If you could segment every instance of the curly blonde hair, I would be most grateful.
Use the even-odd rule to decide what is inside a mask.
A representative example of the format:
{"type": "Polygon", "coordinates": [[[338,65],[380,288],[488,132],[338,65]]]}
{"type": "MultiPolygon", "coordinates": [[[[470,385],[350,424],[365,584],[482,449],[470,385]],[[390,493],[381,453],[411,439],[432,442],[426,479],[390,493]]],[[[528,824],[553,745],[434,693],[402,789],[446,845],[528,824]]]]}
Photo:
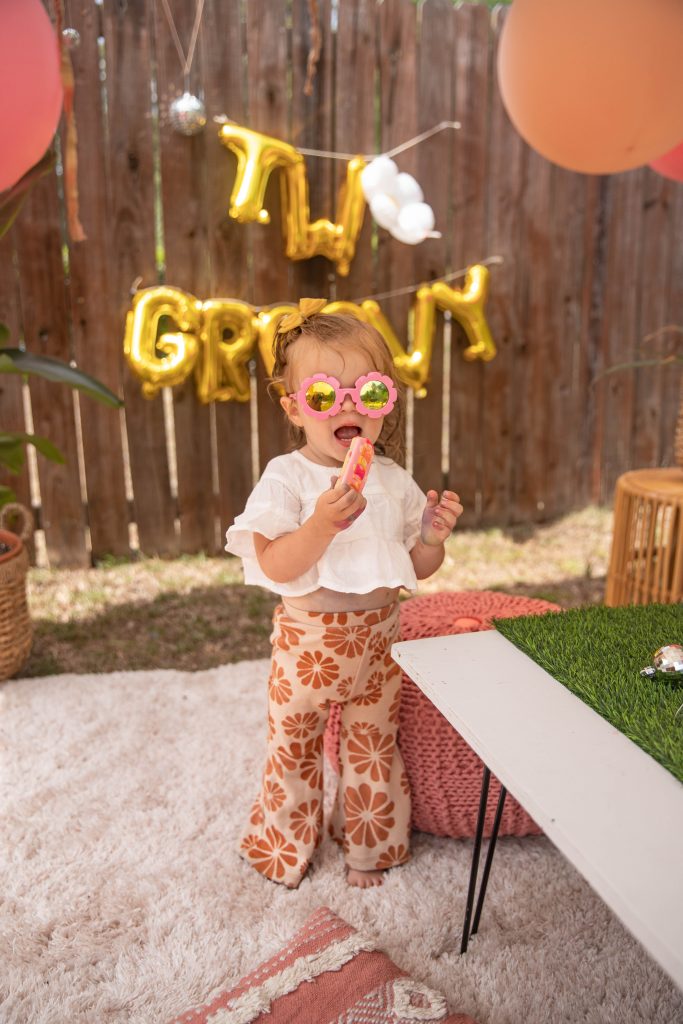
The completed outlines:
{"type": "MultiPolygon", "coordinates": [[[[384,417],[381,434],[375,446],[376,452],[403,463],[405,452],[405,442],[403,430],[403,412],[404,388],[395,370],[391,353],[382,335],[371,325],[350,313],[317,313],[288,330],[276,330],[273,345],[274,364],[269,386],[270,393],[289,394],[293,391],[295,384],[290,350],[295,343],[304,338],[320,345],[331,345],[343,354],[343,348],[352,345],[364,352],[368,356],[375,371],[391,377],[398,392],[398,400],[392,411],[384,417]]],[[[303,430],[288,419],[292,448],[296,449],[305,445],[305,435],[303,430]]]]}

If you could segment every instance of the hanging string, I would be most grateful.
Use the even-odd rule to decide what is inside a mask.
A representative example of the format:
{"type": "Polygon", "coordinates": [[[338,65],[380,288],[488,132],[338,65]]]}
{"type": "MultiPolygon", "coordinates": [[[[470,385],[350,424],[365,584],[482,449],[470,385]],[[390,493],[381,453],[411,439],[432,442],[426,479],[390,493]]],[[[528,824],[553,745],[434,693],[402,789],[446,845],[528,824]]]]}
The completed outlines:
{"type": "Polygon", "coordinates": [[[307,73],[303,91],[305,96],[311,96],[313,92],[313,80],[315,76],[318,61],[320,56],[322,44],[322,38],[318,23],[318,11],[317,0],[308,0],[309,13],[311,24],[311,39],[307,62],[307,73]]]}
{"type": "Polygon", "coordinates": [[[161,0],[169,27],[179,58],[183,74],[185,91],[189,91],[189,75],[194,56],[205,0],[197,0],[197,6],[187,54],[185,55],[169,5],[168,0],[161,0]]]}
{"type": "MultiPolygon", "coordinates": [[[[437,133],[448,128],[458,130],[461,128],[461,123],[457,121],[443,121],[438,124],[404,143],[388,151],[385,155],[391,158],[397,155],[411,147],[418,144],[437,133]]],[[[366,157],[367,160],[373,157],[366,157]]]]}
{"type": "MultiPolygon", "coordinates": [[[[364,301],[385,299],[416,292],[420,287],[438,282],[449,282],[457,278],[465,277],[471,265],[446,274],[436,277],[427,281],[422,280],[417,283],[393,290],[344,300],[355,304],[359,304],[364,301]]],[[[493,255],[477,261],[476,265],[490,266],[504,264],[504,257],[500,255],[493,255]]],[[[276,305],[287,305],[292,300],[286,299],[259,306],[252,306],[257,311],[264,311],[276,305]]],[[[131,283],[130,293],[132,297],[142,286],[143,278],[139,276],[131,283]]]]}
{"type": "MultiPolygon", "coordinates": [[[[424,141],[428,138],[446,129],[452,129],[457,130],[461,128],[461,123],[457,121],[443,121],[383,154],[387,156],[392,157],[424,141]]],[[[356,158],[359,154],[296,147],[297,151],[306,156],[310,156],[348,161],[356,158]]],[[[217,115],[212,118],[215,123],[224,124],[233,124],[237,123],[223,115],[217,115]]],[[[370,161],[380,154],[361,154],[364,160],[370,161]]]]}
{"type": "MultiPolygon", "coordinates": [[[[448,282],[461,277],[465,277],[470,266],[456,270],[446,275],[440,276],[427,281],[423,281],[390,291],[355,298],[348,301],[358,304],[364,301],[373,300],[380,300],[416,292],[420,287],[441,281],[448,282]]],[[[486,266],[503,264],[504,258],[500,255],[493,255],[481,260],[477,261],[477,265],[482,265],[486,266]]]]}

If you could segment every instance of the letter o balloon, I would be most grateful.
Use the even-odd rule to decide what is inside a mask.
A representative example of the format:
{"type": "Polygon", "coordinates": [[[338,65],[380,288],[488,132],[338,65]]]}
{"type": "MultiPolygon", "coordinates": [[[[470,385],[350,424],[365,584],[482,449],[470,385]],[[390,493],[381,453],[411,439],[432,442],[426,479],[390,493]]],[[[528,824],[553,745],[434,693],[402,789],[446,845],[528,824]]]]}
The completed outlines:
{"type": "Polygon", "coordinates": [[[0,156],[0,192],[12,187],[46,152],[56,131],[62,107],[63,91],[60,75],[60,58],[58,41],[48,15],[40,0],[3,0],[0,4],[0,156]]]}
{"type": "Polygon", "coordinates": [[[586,173],[614,173],[643,165],[671,149],[681,138],[681,111],[683,107],[683,75],[680,68],[683,51],[683,2],[679,0],[514,0],[503,27],[498,52],[498,79],[502,100],[509,116],[521,136],[543,156],[562,167],[586,173]]]}

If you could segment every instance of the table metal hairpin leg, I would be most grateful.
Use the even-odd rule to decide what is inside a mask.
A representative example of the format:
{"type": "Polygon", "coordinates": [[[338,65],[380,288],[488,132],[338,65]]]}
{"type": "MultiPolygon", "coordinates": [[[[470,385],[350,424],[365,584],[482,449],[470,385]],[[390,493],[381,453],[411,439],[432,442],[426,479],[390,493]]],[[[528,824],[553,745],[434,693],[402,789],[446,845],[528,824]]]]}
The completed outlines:
{"type": "Polygon", "coordinates": [[[484,765],[479,809],[473,853],[460,952],[462,954],[467,952],[469,937],[477,932],[485,895],[506,796],[506,788],[501,786],[492,832],[489,843],[473,924],[470,930],[480,855],[486,812],[491,771],[484,765]]]}

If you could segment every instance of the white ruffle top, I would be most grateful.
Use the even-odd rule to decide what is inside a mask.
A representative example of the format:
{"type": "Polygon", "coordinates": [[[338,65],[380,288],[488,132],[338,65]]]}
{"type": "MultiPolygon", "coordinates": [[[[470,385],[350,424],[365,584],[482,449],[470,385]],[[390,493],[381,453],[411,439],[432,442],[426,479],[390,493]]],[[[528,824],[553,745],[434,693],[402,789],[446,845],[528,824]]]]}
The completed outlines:
{"type": "Polygon", "coordinates": [[[283,596],[303,596],[322,587],[342,593],[367,593],[379,587],[404,587],[411,591],[417,588],[417,579],[409,553],[419,538],[422,515],[427,497],[406,470],[388,458],[376,455],[363,492],[368,504],[356,522],[335,536],[319,561],[301,576],[286,583],[273,582],[263,572],[256,557],[252,534],[259,533],[271,540],[295,530],[312,515],[319,495],[331,486],[331,477],[339,472],[333,467],[315,464],[298,450],[272,459],[249,497],[244,511],[227,531],[225,550],[243,559],[245,583],[263,586],[283,596]]]}

